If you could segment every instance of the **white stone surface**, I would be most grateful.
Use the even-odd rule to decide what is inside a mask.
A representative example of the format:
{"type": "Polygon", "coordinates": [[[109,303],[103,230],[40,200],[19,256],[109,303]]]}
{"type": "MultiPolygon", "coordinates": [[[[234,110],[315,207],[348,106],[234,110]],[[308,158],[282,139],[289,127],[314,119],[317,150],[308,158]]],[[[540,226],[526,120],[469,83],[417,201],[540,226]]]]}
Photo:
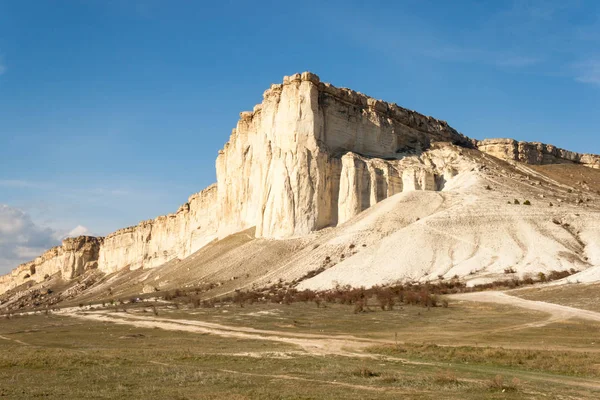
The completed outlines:
{"type": "MultiPolygon", "coordinates": [[[[477,142],[460,134],[445,122],[345,89],[322,83],[316,75],[306,72],[287,77],[264,92],[264,100],[250,111],[242,112],[238,123],[216,160],[217,184],[191,197],[176,213],[156,218],[85,243],[82,248],[68,242],[0,278],[0,292],[24,283],[27,270],[34,264],[37,272],[27,279],[39,280],[40,275],[60,273],[65,279],[73,279],[89,267],[96,266],[107,274],[123,269],[154,268],[174,259],[183,259],[213,240],[254,227],[257,238],[280,239],[307,235],[322,228],[341,225],[384,200],[401,192],[446,190],[448,183],[455,186],[472,169],[477,167],[474,161],[464,162],[460,147],[451,146],[431,151],[441,142],[474,148],[499,158],[532,164],[575,162],[600,169],[600,156],[578,154],[539,143],[518,142],[508,139],[496,139],[477,142]]],[[[444,244],[450,253],[457,242],[448,241],[444,244]]],[[[415,226],[411,237],[418,237],[421,226],[415,226]]],[[[386,255],[377,255],[379,261],[383,262],[386,255]]],[[[487,255],[477,262],[487,262],[487,255]]],[[[396,256],[411,256],[403,253],[396,256]]]]}

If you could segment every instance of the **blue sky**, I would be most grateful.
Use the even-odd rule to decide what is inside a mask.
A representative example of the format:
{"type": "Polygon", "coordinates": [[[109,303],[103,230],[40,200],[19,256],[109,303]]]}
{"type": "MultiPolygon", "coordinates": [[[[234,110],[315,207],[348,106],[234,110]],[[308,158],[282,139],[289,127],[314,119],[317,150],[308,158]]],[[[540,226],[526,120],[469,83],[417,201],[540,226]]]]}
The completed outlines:
{"type": "Polygon", "coordinates": [[[0,0],[0,205],[0,273],[72,231],[100,235],[177,209],[189,196],[215,181],[214,162],[242,110],[251,110],[271,83],[281,81],[282,76],[309,69],[336,86],[344,86],[448,121],[454,128],[474,138],[505,137],[550,143],[576,151],[600,153],[600,1],[512,1],[330,1],[276,2],[125,0],[50,1],[38,0],[0,0]]]}

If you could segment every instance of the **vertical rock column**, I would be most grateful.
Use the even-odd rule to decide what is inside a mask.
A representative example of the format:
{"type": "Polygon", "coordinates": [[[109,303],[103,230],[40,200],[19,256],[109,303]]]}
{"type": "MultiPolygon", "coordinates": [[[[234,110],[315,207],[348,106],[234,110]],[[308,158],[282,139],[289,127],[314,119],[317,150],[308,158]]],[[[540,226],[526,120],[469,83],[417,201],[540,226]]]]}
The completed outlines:
{"type": "Polygon", "coordinates": [[[396,169],[392,164],[394,162],[377,159],[365,159],[353,153],[347,153],[342,158],[342,165],[339,189],[338,208],[338,223],[343,223],[356,215],[386,198],[402,191],[403,184],[396,169]]]}

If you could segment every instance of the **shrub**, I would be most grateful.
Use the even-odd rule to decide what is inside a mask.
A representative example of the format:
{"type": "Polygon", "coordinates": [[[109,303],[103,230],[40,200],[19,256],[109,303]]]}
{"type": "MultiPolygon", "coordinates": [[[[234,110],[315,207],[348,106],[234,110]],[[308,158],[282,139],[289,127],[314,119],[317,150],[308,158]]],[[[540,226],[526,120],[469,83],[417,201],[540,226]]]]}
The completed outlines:
{"type": "Polygon", "coordinates": [[[215,301],[211,299],[212,300],[204,300],[201,302],[201,306],[204,308],[214,308],[215,304],[215,301]]]}
{"type": "Polygon", "coordinates": [[[362,312],[364,312],[364,306],[362,302],[357,302],[354,306],[354,313],[356,314],[362,312]]]}
{"type": "Polygon", "coordinates": [[[517,205],[521,204],[520,203],[518,199],[514,199],[513,204],[517,205]]]}
{"type": "Polygon", "coordinates": [[[502,375],[497,375],[490,381],[489,386],[490,390],[506,392],[509,391],[518,391],[518,386],[520,382],[517,377],[512,379],[511,383],[506,384],[502,375]]]}
{"type": "Polygon", "coordinates": [[[439,371],[436,375],[434,379],[435,383],[444,385],[451,384],[458,384],[458,380],[454,372],[449,370],[445,370],[447,371],[439,371]]]}
{"type": "Polygon", "coordinates": [[[359,369],[352,372],[352,375],[360,377],[367,378],[377,377],[381,375],[380,373],[376,372],[373,371],[365,367],[363,367],[359,369]]]}
{"type": "Polygon", "coordinates": [[[543,272],[539,272],[538,274],[538,278],[540,282],[546,282],[547,278],[545,274],[543,272]]]}
{"type": "Polygon", "coordinates": [[[528,200],[525,200],[523,204],[524,205],[530,206],[531,204],[532,203],[528,200]]]}
{"type": "Polygon", "coordinates": [[[194,297],[191,298],[191,301],[193,308],[199,308],[201,304],[201,301],[199,297],[194,296],[194,297]]]}

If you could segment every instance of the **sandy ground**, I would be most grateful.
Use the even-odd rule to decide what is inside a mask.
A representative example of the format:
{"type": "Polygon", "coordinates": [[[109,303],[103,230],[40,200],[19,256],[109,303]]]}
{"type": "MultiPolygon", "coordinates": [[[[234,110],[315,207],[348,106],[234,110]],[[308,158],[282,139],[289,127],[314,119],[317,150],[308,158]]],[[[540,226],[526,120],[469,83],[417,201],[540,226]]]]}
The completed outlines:
{"type": "Polygon", "coordinates": [[[296,345],[303,349],[306,353],[317,355],[331,355],[369,357],[373,356],[359,351],[370,346],[389,343],[382,340],[366,339],[349,336],[330,336],[301,333],[294,333],[272,330],[262,330],[246,327],[238,327],[193,320],[160,318],[155,316],[144,316],[127,313],[113,313],[102,311],[100,312],[67,312],[63,314],[71,317],[133,326],[145,328],[158,328],[168,330],[174,330],[197,333],[206,333],[226,337],[254,340],[264,340],[281,342],[296,345]]]}

